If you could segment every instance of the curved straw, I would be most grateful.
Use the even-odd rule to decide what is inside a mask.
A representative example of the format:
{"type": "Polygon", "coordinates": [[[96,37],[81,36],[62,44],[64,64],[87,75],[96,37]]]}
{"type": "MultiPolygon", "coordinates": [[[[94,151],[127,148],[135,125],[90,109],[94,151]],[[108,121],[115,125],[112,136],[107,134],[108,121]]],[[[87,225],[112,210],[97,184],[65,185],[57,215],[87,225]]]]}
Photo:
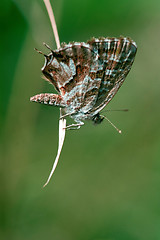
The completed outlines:
{"type": "Polygon", "coordinates": [[[58,48],[60,48],[60,42],[58,33],[55,19],[53,11],[49,0],[43,0],[47,10],[50,20],[52,26],[53,32],[55,39],[57,47],[58,48]]]}
{"type": "Polygon", "coordinates": [[[65,119],[61,119],[60,121],[59,119],[59,143],[57,155],[55,160],[51,171],[47,181],[44,185],[43,187],[45,187],[49,182],[55,170],[58,163],[58,162],[60,155],[62,149],[65,136],[65,128],[64,128],[66,125],[66,121],[65,119]]]}
{"type": "MultiPolygon", "coordinates": [[[[67,119],[63,119],[63,118],[59,120],[59,143],[57,155],[55,160],[51,171],[46,183],[45,183],[43,187],[45,187],[49,182],[56,168],[60,155],[63,145],[65,137],[66,120],[67,119]]],[[[60,42],[59,38],[56,24],[55,19],[51,5],[49,0],[43,0],[45,4],[50,20],[52,26],[53,32],[55,39],[57,47],[58,48],[60,48],[60,42]]],[[[60,118],[62,115],[62,111],[60,107],[60,118]]]]}

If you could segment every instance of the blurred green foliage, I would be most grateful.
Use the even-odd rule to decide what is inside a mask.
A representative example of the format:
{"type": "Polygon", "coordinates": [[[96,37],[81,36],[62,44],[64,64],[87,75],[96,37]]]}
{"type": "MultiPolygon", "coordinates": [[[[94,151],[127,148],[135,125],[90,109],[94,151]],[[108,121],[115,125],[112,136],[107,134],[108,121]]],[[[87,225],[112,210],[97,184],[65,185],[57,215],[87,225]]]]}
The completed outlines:
{"type": "Polygon", "coordinates": [[[30,103],[29,97],[42,92],[55,92],[52,86],[42,79],[40,70],[44,62],[44,58],[33,50],[35,46],[44,52],[48,52],[42,43],[46,42],[54,49],[56,47],[49,20],[43,2],[39,0],[24,0],[4,1],[0,2],[0,19],[1,27],[0,50],[1,54],[0,109],[0,133],[1,137],[0,148],[1,170],[0,225],[0,239],[5,240],[51,239],[58,240],[145,240],[160,240],[160,114],[159,110],[160,96],[159,58],[160,54],[160,0],[137,0],[133,1],[125,0],[118,1],[98,0],[59,0],[51,1],[54,10],[61,41],[85,41],[94,36],[129,36],[137,42],[138,50],[135,62],[123,86],[106,109],[114,109],[129,108],[129,113],[113,112],[104,113],[123,131],[121,136],[106,122],[95,128],[89,121],[78,131],[68,131],[58,166],[49,185],[45,189],[41,189],[47,178],[56,154],[58,141],[58,123],[59,109],[30,103]]]}

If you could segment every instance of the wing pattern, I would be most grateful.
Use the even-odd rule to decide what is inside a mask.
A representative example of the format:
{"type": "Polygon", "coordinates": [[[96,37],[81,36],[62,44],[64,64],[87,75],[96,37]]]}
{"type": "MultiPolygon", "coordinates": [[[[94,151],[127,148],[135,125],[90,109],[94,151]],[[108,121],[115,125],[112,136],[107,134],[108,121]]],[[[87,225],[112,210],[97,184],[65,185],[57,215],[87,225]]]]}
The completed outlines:
{"type": "Polygon", "coordinates": [[[59,94],[55,99],[59,99],[59,105],[65,108],[66,114],[71,115],[73,112],[75,121],[76,121],[88,118],[90,119],[97,114],[110,102],[124,81],[132,66],[137,48],[135,42],[128,38],[121,37],[119,38],[94,38],[86,43],[82,42],[76,42],[62,45],[60,49],[52,51],[49,55],[45,55],[46,59],[44,66],[43,65],[42,71],[46,78],[52,83],[59,94]]]}
{"type": "Polygon", "coordinates": [[[89,42],[93,49],[99,50],[98,51],[99,57],[99,61],[103,63],[102,77],[98,95],[97,100],[94,106],[91,111],[91,112],[95,112],[95,114],[104,108],[110,101],[114,96],[124,81],[126,77],[130,70],[133,63],[137,48],[135,42],[128,38],[118,38],[120,39],[112,38],[108,38],[106,39],[93,39],[95,40],[89,42]]]}

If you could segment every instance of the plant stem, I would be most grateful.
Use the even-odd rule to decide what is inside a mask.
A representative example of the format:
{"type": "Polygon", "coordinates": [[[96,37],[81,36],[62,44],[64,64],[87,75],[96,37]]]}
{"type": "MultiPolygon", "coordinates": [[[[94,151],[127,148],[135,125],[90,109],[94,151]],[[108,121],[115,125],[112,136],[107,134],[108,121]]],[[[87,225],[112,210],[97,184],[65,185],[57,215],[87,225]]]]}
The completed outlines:
{"type": "Polygon", "coordinates": [[[57,47],[58,48],[60,48],[60,42],[58,33],[55,19],[53,11],[49,0],[43,0],[47,10],[49,16],[53,31],[54,34],[57,47]]]}

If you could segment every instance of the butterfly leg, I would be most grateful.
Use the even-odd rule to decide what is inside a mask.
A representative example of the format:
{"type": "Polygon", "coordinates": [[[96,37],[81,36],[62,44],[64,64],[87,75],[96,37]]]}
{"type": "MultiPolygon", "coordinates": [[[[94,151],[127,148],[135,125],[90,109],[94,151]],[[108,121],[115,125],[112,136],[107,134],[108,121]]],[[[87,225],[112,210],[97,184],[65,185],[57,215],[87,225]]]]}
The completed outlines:
{"type": "Polygon", "coordinates": [[[30,101],[35,102],[37,102],[43,104],[55,106],[61,107],[65,107],[66,106],[64,102],[62,97],[61,96],[57,94],[47,93],[41,93],[43,94],[39,94],[34,96],[30,98],[30,101]]]}
{"type": "Polygon", "coordinates": [[[65,129],[70,130],[76,130],[80,129],[81,126],[85,124],[84,123],[80,121],[76,124],[72,124],[65,127],[65,129]]]}
{"type": "Polygon", "coordinates": [[[76,112],[72,112],[72,113],[65,114],[63,115],[59,118],[60,120],[68,116],[74,115],[76,112]]]}

